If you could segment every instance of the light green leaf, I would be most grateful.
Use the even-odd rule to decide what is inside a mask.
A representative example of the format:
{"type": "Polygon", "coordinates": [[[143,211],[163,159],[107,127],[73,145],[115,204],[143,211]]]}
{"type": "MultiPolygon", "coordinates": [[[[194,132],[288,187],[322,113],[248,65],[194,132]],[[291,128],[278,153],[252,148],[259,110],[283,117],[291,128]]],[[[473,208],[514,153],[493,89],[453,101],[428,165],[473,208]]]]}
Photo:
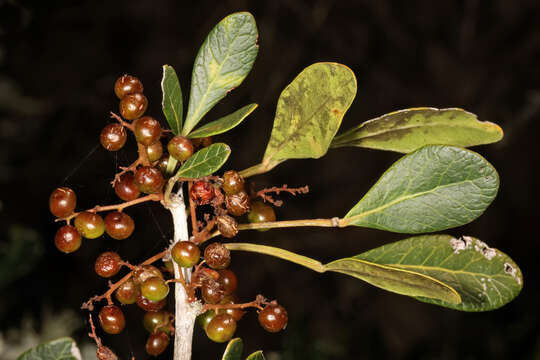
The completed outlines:
{"type": "Polygon", "coordinates": [[[188,138],[198,138],[212,136],[226,132],[240,124],[247,116],[257,108],[258,104],[249,104],[230,114],[217,120],[211,122],[197,129],[189,134],[188,138]]]}
{"type": "Polygon", "coordinates": [[[353,225],[403,233],[415,233],[434,232],[466,224],[472,221],[482,214],[496,196],[499,183],[498,174],[489,162],[476,153],[462,148],[438,145],[429,145],[403,157],[391,166],[361,200],[349,212],[339,223],[343,226],[353,225]]]}
{"type": "Polygon", "coordinates": [[[223,355],[222,360],[241,360],[242,356],[243,348],[243,343],[241,339],[242,338],[235,338],[230,340],[228,344],[223,355]]]}
{"type": "Polygon", "coordinates": [[[354,146],[405,153],[411,152],[425,145],[433,144],[450,145],[467,147],[496,142],[502,139],[504,131],[495,123],[478,121],[476,115],[459,108],[440,109],[424,107],[396,111],[365,122],[335,137],[331,146],[334,148],[348,146],[354,146]]]}
{"type": "Polygon", "coordinates": [[[230,91],[240,85],[250,71],[252,67],[258,52],[257,40],[258,34],[255,21],[252,15],[246,12],[239,12],[227,16],[216,25],[206,38],[196,57],[193,70],[189,105],[185,123],[182,132],[184,136],[188,135],[205,114],[230,91]]]}
{"type": "Polygon", "coordinates": [[[39,345],[25,352],[18,357],[17,360],[81,360],[80,352],[76,344],[73,339],[66,337],[39,345]]]}
{"type": "Polygon", "coordinates": [[[198,151],[192,156],[181,166],[176,175],[177,177],[188,178],[199,178],[210,175],[217,171],[225,163],[229,156],[231,151],[229,146],[223,143],[216,143],[198,151]]]}
{"type": "Polygon", "coordinates": [[[162,90],[162,106],[163,112],[173,133],[176,135],[182,130],[183,102],[181,89],[179,81],[175,71],[170,65],[163,65],[163,75],[161,84],[162,90]]]}
{"type": "Polygon", "coordinates": [[[483,242],[475,238],[464,236],[458,239],[448,235],[426,235],[411,238],[382,246],[352,258],[358,261],[367,261],[432,277],[455,289],[461,297],[461,303],[455,304],[447,301],[427,298],[420,296],[419,300],[463,311],[486,311],[498,308],[509,302],[517,296],[521,290],[523,283],[522,273],[518,266],[505,254],[496,249],[490,248],[483,242]]]}
{"type": "Polygon", "coordinates": [[[259,350],[249,355],[246,359],[247,360],[265,360],[265,358],[262,351],[259,350]]]}

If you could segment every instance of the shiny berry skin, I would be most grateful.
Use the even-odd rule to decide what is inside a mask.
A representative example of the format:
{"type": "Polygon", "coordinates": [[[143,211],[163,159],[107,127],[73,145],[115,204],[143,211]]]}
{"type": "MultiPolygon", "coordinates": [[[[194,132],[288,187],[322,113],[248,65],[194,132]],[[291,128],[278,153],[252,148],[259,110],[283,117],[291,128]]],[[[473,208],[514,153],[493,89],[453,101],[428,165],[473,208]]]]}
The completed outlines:
{"type": "Polygon", "coordinates": [[[101,326],[104,331],[110,334],[117,334],[121,333],[125,326],[125,319],[124,315],[122,311],[118,306],[114,305],[107,305],[100,310],[99,317],[99,321],[101,326]]]}
{"type": "Polygon", "coordinates": [[[164,327],[169,323],[169,312],[161,310],[163,311],[151,312],[146,312],[143,318],[143,325],[146,330],[151,333],[156,332],[159,328],[164,327]]]}
{"type": "Polygon", "coordinates": [[[82,243],[82,239],[80,234],[75,227],[70,225],[66,225],[59,228],[55,235],[54,242],[57,249],[65,253],[70,253],[75,251],[79,249],[82,243]]]}
{"type": "Polygon", "coordinates": [[[220,343],[226,342],[232,338],[236,330],[237,325],[236,322],[232,316],[227,314],[218,314],[209,322],[205,331],[207,335],[212,341],[220,343]]]}
{"type": "Polygon", "coordinates": [[[193,183],[190,191],[190,195],[191,199],[195,201],[200,205],[204,205],[209,203],[213,199],[215,195],[215,191],[213,186],[209,182],[201,181],[197,181],[193,183]]]}
{"type": "Polygon", "coordinates": [[[246,213],[250,210],[250,200],[248,195],[245,191],[241,191],[236,194],[230,195],[226,195],[225,199],[225,203],[228,213],[234,216],[240,216],[246,213]]]}
{"type": "Polygon", "coordinates": [[[136,303],[137,297],[140,293],[140,287],[134,283],[132,279],[129,279],[123,283],[116,289],[115,294],[116,299],[122,304],[126,305],[136,303]]]}
{"type": "Polygon", "coordinates": [[[218,281],[222,290],[223,291],[225,295],[230,295],[236,291],[238,285],[238,281],[236,276],[234,272],[228,269],[218,270],[219,274],[219,278],[218,281]]]}
{"type": "Polygon", "coordinates": [[[162,300],[166,298],[169,292],[169,287],[163,278],[155,276],[147,279],[141,283],[141,294],[146,298],[151,301],[157,302],[162,300]]]}
{"type": "Polygon", "coordinates": [[[127,238],[133,233],[135,226],[134,222],[130,216],[122,212],[114,211],[115,212],[108,213],[104,219],[105,229],[108,235],[114,239],[118,240],[122,240],[127,238]]]}
{"type": "Polygon", "coordinates": [[[203,330],[206,330],[207,327],[210,322],[216,315],[215,311],[213,310],[207,310],[207,311],[197,317],[197,321],[203,330]]]}
{"type": "MultiPolygon", "coordinates": [[[[238,308],[230,308],[224,310],[224,313],[227,314],[231,316],[237,321],[241,320],[245,313],[246,312],[238,308]]],[[[236,304],[237,302],[234,296],[230,295],[225,297],[221,300],[220,304],[236,304]]]]}
{"type": "Polygon", "coordinates": [[[119,181],[115,182],[114,188],[116,195],[121,199],[125,201],[131,201],[139,197],[140,192],[135,184],[134,179],[134,175],[128,172],[121,175],[119,181]]]}
{"type": "Polygon", "coordinates": [[[163,332],[159,331],[150,335],[146,343],[145,349],[148,354],[152,356],[157,356],[161,354],[165,351],[169,344],[170,339],[168,335],[163,332]]]}
{"type": "Polygon", "coordinates": [[[285,329],[288,320],[288,316],[287,312],[283,306],[279,305],[270,304],[265,307],[258,315],[258,320],[261,326],[267,331],[273,333],[279,332],[281,330],[285,329]]]}
{"type": "Polygon", "coordinates": [[[204,252],[204,258],[208,266],[214,269],[218,270],[227,268],[229,266],[231,259],[230,252],[223,244],[215,242],[207,246],[204,252]]]}
{"type": "Polygon", "coordinates": [[[171,250],[171,256],[173,259],[179,266],[188,268],[192,267],[198,263],[201,255],[199,247],[195,244],[189,241],[180,241],[173,246],[171,250]]]}
{"type": "Polygon", "coordinates": [[[201,287],[201,295],[205,303],[212,304],[218,304],[224,298],[224,294],[220,287],[219,283],[215,281],[205,281],[201,287]]]}
{"type": "Polygon", "coordinates": [[[123,118],[127,120],[134,120],[142,116],[145,112],[147,108],[148,102],[146,97],[141,93],[133,93],[125,96],[121,99],[119,107],[120,113],[123,118]]]}
{"type": "Polygon", "coordinates": [[[223,178],[222,190],[228,195],[233,195],[245,190],[245,182],[242,176],[240,176],[237,172],[233,170],[229,170],[224,173],[223,178]]]}
{"type": "Polygon", "coordinates": [[[145,146],[151,145],[155,143],[160,139],[162,131],[160,124],[157,120],[150,116],[144,116],[134,121],[134,132],[137,142],[145,146]]]}
{"type": "Polygon", "coordinates": [[[132,275],[133,280],[136,284],[140,284],[144,282],[146,280],[152,277],[156,277],[163,278],[163,275],[161,271],[156,267],[152,265],[143,265],[135,270],[134,269],[133,276],[132,275]]]}
{"type": "Polygon", "coordinates": [[[136,302],[138,306],[142,309],[146,311],[158,311],[162,309],[166,304],[166,298],[160,301],[155,302],[147,299],[141,294],[140,293],[137,297],[136,302]]]}
{"type": "Polygon", "coordinates": [[[144,193],[151,194],[156,193],[160,191],[164,184],[164,180],[162,175],[158,169],[148,166],[143,166],[138,169],[135,173],[134,178],[134,182],[137,187],[140,191],[144,193]]]}
{"type": "Polygon", "coordinates": [[[75,219],[74,224],[78,231],[84,238],[93,239],[100,237],[104,233],[105,229],[103,218],[99,215],[88,211],[84,211],[76,216],[75,219]]]}
{"type": "Polygon", "coordinates": [[[153,144],[146,147],[146,153],[149,161],[152,162],[159,160],[162,157],[163,153],[163,146],[161,142],[162,141],[158,141],[153,144]]]}
{"type": "Polygon", "coordinates": [[[178,135],[170,140],[167,146],[168,151],[171,156],[180,161],[185,161],[193,155],[194,151],[194,147],[192,143],[188,138],[178,135]]]}
{"type": "Polygon", "coordinates": [[[126,131],[122,125],[114,123],[115,124],[110,124],[104,127],[100,135],[100,142],[103,147],[104,148],[109,151],[117,151],[121,149],[124,145],[127,139],[127,135],[126,131]]]}
{"type": "Polygon", "coordinates": [[[237,235],[238,231],[238,224],[236,220],[232,217],[228,215],[221,215],[216,217],[216,221],[217,227],[222,236],[226,238],[232,238],[237,235]]]}
{"type": "Polygon", "coordinates": [[[71,189],[66,187],[61,187],[54,190],[51,194],[49,200],[49,209],[53,215],[60,218],[65,217],[71,214],[74,210],[76,206],[76,200],[77,200],[75,192],[71,189]]]}
{"type": "Polygon", "coordinates": [[[252,223],[271,222],[276,221],[276,216],[274,210],[271,206],[264,203],[260,201],[256,201],[251,203],[251,209],[248,214],[248,221],[252,223]]]}
{"type": "Polygon", "coordinates": [[[96,258],[95,267],[95,272],[100,276],[106,278],[112,277],[118,273],[121,267],[121,257],[115,252],[104,252],[96,258]]]}
{"type": "Polygon", "coordinates": [[[117,79],[114,86],[114,91],[118,99],[122,99],[126,95],[134,93],[142,93],[144,89],[143,90],[143,85],[141,81],[136,77],[126,74],[117,79]]]}
{"type": "Polygon", "coordinates": [[[167,170],[169,163],[169,154],[165,153],[159,160],[156,166],[164,177],[166,176],[170,176],[170,174],[167,174],[167,170]]]}

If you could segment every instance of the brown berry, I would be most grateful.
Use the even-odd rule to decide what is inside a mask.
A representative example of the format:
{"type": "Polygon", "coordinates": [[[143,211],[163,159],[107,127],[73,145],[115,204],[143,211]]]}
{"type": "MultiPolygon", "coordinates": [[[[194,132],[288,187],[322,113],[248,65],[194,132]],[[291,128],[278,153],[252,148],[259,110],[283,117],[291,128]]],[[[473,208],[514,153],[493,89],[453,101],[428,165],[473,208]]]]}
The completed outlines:
{"type": "Polygon", "coordinates": [[[152,356],[157,356],[161,354],[165,351],[169,344],[169,337],[165,332],[159,331],[150,335],[147,341],[145,348],[147,353],[152,356]]]}
{"type": "Polygon", "coordinates": [[[146,311],[158,311],[162,309],[166,304],[166,298],[160,301],[155,302],[147,299],[139,293],[137,296],[136,302],[138,306],[142,309],[146,311]]]}
{"type": "Polygon", "coordinates": [[[228,215],[221,215],[216,217],[216,221],[217,227],[222,236],[226,238],[232,238],[237,235],[238,231],[238,224],[236,220],[232,217],[228,215]]]}
{"type": "MultiPolygon", "coordinates": [[[[237,321],[241,320],[245,313],[246,312],[238,308],[226,308],[224,312],[229,315],[231,316],[237,321]]],[[[221,300],[220,304],[236,304],[237,302],[235,296],[229,295],[227,296],[226,296],[221,300]]]]}
{"type": "Polygon", "coordinates": [[[192,242],[188,241],[179,241],[172,247],[171,252],[171,257],[179,266],[188,268],[192,267],[197,264],[200,258],[200,250],[198,246],[192,242]]]}
{"type": "Polygon", "coordinates": [[[120,176],[119,182],[118,180],[114,185],[115,192],[119,198],[125,201],[131,201],[139,197],[140,192],[135,184],[134,179],[134,175],[131,173],[125,173],[120,176]]]}
{"type": "Polygon", "coordinates": [[[160,171],[155,168],[148,166],[138,168],[134,176],[134,183],[140,191],[144,193],[151,194],[156,193],[160,191],[164,184],[164,180],[162,175],[160,171]]]}
{"type": "Polygon", "coordinates": [[[260,325],[267,331],[273,333],[278,332],[281,330],[285,329],[288,320],[288,316],[287,312],[283,306],[275,304],[268,305],[259,313],[258,318],[260,325]]]}
{"type": "Polygon", "coordinates": [[[143,93],[143,86],[140,80],[133,76],[126,74],[117,79],[114,86],[114,90],[117,97],[121,99],[125,96],[134,93],[143,93]]]}
{"type": "Polygon", "coordinates": [[[100,142],[103,147],[104,148],[109,151],[116,151],[121,149],[124,145],[127,139],[127,135],[126,131],[122,125],[115,123],[108,125],[104,127],[100,135],[100,142]]]}
{"type": "Polygon", "coordinates": [[[132,279],[129,279],[123,283],[116,289],[115,294],[116,298],[120,303],[125,304],[131,304],[136,303],[137,297],[140,293],[140,287],[134,283],[132,279]]]}
{"type": "Polygon", "coordinates": [[[215,191],[213,186],[209,182],[203,181],[197,181],[193,183],[190,191],[190,195],[191,199],[195,201],[200,205],[204,205],[209,203],[213,199],[215,195],[215,191]]]}
{"type": "Polygon", "coordinates": [[[233,294],[236,290],[238,285],[238,281],[236,276],[234,272],[228,269],[218,270],[219,274],[219,278],[218,280],[220,284],[220,286],[223,291],[225,295],[229,295],[233,294]]]}
{"type": "Polygon", "coordinates": [[[163,311],[151,312],[146,312],[143,318],[143,326],[149,333],[153,333],[159,330],[163,331],[165,326],[169,324],[169,320],[171,316],[169,312],[162,310],[163,311]]]}
{"type": "Polygon", "coordinates": [[[122,212],[115,211],[110,213],[106,216],[104,221],[105,225],[105,229],[108,235],[114,239],[118,240],[122,240],[127,238],[133,233],[135,226],[134,222],[130,216],[122,212]]]}
{"type": "Polygon", "coordinates": [[[245,182],[242,176],[240,176],[237,172],[233,170],[229,170],[224,173],[223,178],[222,190],[228,195],[233,195],[245,190],[245,182]]]}
{"type": "Polygon", "coordinates": [[[218,270],[227,268],[229,266],[231,259],[230,252],[222,243],[214,242],[206,247],[204,254],[204,258],[208,266],[214,269],[218,270]]]}
{"type": "Polygon", "coordinates": [[[170,140],[167,147],[169,154],[175,158],[180,161],[184,161],[191,157],[194,152],[194,148],[192,142],[187,138],[183,136],[177,135],[170,140]]]}
{"type": "Polygon", "coordinates": [[[105,252],[98,256],[95,263],[95,272],[100,276],[106,278],[112,277],[118,273],[121,267],[121,258],[118,253],[110,251],[111,252],[105,252]]]}
{"type": "Polygon", "coordinates": [[[224,294],[218,282],[211,280],[206,280],[201,287],[201,295],[204,301],[209,304],[217,304],[224,298],[224,294]]]}
{"type": "Polygon", "coordinates": [[[125,319],[124,315],[122,311],[118,306],[114,305],[107,305],[100,310],[99,317],[99,321],[103,330],[110,334],[117,334],[121,333],[125,326],[125,319]]]}
{"type": "Polygon", "coordinates": [[[80,234],[75,227],[69,225],[65,225],[60,227],[56,233],[54,238],[55,246],[61,251],[65,253],[70,253],[78,250],[82,243],[82,239],[80,234]]]}
{"type": "Polygon", "coordinates": [[[161,142],[162,141],[158,141],[153,144],[146,147],[146,153],[149,161],[152,162],[159,160],[162,157],[163,153],[163,146],[161,142]]]}
{"type": "Polygon", "coordinates": [[[150,116],[144,116],[134,121],[134,132],[137,142],[145,146],[151,145],[155,143],[160,139],[162,131],[160,124],[157,120],[150,116]]]}
{"type": "Polygon", "coordinates": [[[75,192],[71,189],[66,187],[61,187],[54,190],[51,194],[49,200],[49,209],[53,215],[60,218],[65,217],[71,214],[74,210],[76,206],[76,200],[77,200],[75,192]]]}
{"type": "Polygon", "coordinates": [[[248,214],[248,221],[252,223],[271,222],[276,221],[276,216],[274,210],[271,206],[264,203],[260,201],[256,201],[251,203],[251,208],[248,214]]]}
{"type": "Polygon", "coordinates": [[[228,213],[234,216],[240,216],[246,213],[250,210],[250,200],[248,195],[245,191],[241,191],[236,194],[230,195],[226,195],[225,202],[228,213]]]}
{"type": "Polygon", "coordinates": [[[74,224],[77,229],[82,236],[89,239],[94,239],[103,235],[105,228],[104,222],[102,217],[95,213],[89,211],[85,211],[78,214],[75,218],[74,224]]]}
{"type": "Polygon", "coordinates": [[[145,112],[147,108],[148,102],[146,97],[141,93],[133,93],[125,96],[121,99],[119,107],[120,113],[124,119],[129,120],[134,120],[142,116],[145,112]]]}

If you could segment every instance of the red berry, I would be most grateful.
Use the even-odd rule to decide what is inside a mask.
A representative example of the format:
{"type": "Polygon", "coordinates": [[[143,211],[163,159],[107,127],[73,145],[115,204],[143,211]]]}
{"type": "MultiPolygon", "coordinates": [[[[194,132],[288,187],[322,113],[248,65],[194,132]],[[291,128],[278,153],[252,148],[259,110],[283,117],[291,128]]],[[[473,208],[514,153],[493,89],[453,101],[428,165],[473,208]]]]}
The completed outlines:
{"type": "Polygon", "coordinates": [[[70,253],[76,251],[81,245],[82,239],[80,234],[75,227],[69,225],[65,225],[58,229],[55,235],[54,242],[55,240],[55,246],[61,251],[65,253],[70,253]]]}
{"type": "Polygon", "coordinates": [[[117,97],[121,99],[126,95],[134,93],[143,93],[143,85],[139,79],[133,76],[128,75],[124,75],[118,78],[114,86],[114,90],[117,97]]]}
{"type": "Polygon", "coordinates": [[[239,175],[236,171],[232,170],[224,172],[223,179],[222,190],[228,195],[233,195],[239,193],[240,191],[244,191],[245,187],[245,183],[243,177],[239,175]]]}
{"type": "Polygon", "coordinates": [[[274,333],[279,331],[285,329],[288,320],[288,316],[287,312],[283,306],[279,305],[269,304],[259,313],[258,318],[260,324],[266,331],[274,333]]]}
{"type": "Polygon", "coordinates": [[[122,212],[115,211],[108,214],[105,218],[104,222],[106,231],[108,235],[117,240],[122,240],[127,238],[133,233],[135,226],[134,222],[130,216],[122,212]]]}
{"type": "Polygon", "coordinates": [[[169,140],[167,147],[169,154],[175,158],[180,161],[184,161],[191,157],[194,152],[194,148],[192,142],[188,138],[178,135],[169,140]]]}
{"type": "Polygon", "coordinates": [[[137,297],[136,302],[138,306],[142,309],[146,311],[158,311],[162,309],[166,304],[166,298],[165,298],[160,301],[155,302],[147,299],[141,294],[140,293],[137,297]]]}
{"type": "Polygon", "coordinates": [[[155,276],[145,280],[145,281],[141,283],[141,294],[146,298],[151,301],[158,301],[162,300],[166,298],[169,292],[169,287],[163,278],[155,276]]]}
{"type": "Polygon", "coordinates": [[[103,235],[105,228],[104,222],[101,216],[97,214],[88,211],[84,211],[76,216],[74,224],[77,229],[82,236],[89,239],[94,239],[103,235]]]}
{"type": "Polygon", "coordinates": [[[232,316],[228,314],[219,314],[214,317],[208,324],[206,330],[206,334],[211,340],[215,342],[222,343],[227,341],[231,339],[235,332],[237,326],[236,322],[232,316]]]}
{"type": "Polygon", "coordinates": [[[145,146],[151,145],[155,143],[160,140],[162,130],[160,125],[157,120],[150,116],[144,116],[134,121],[134,133],[136,138],[139,143],[145,146]]]}
{"type": "Polygon", "coordinates": [[[165,351],[169,344],[169,337],[165,332],[158,331],[158,332],[150,335],[147,341],[145,349],[148,354],[152,356],[157,356],[161,354],[165,351]]]}
{"type": "Polygon", "coordinates": [[[206,247],[204,254],[204,258],[207,264],[212,268],[218,270],[227,268],[229,266],[231,259],[230,252],[222,243],[214,242],[206,247]]]}
{"type": "Polygon", "coordinates": [[[95,267],[95,272],[100,276],[106,278],[112,277],[118,273],[121,267],[121,263],[122,259],[116,252],[104,252],[96,258],[95,267]]]}
{"type": "Polygon", "coordinates": [[[218,280],[223,291],[225,295],[230,295],[236,291],[238,285],[238,281],[236,276],[234,272],[228,269],[222,269],[224,270],[219,270],[219,278],[218,280]]]}
{"type": "Polygon", "coordinates": [[[72,213],[76,206],[76,196],[75,192],[71,189],[66,187],[61,187],[54,190],[51,194],[49,200],[49,206],[51,213],[55,216],[60,218],[68,216],[72,213]]]}
{"type": "Polygon", "coordinates": [[[162,141],[158,141],[153,144],[146,147],[146,151],[148,159],[151,163],[158,160],[162,157],[163,153],[163,146],[161,142],[162,141]]]}
{"type": "Polygon", "coordinates": [[[195,201],[201,205],[207,204],[213,199],[215,195],[215,191],[213,186],[209,182],[201,181],[195,181],[192,186],[190,192],[191,199],[195,201]]]}
{"type": "Polygon", "coordinates": [[[158,169],[148,166],[144,166],[137,169],[134,178],[134,182],[137,187],[140,191],[144,193],[151,194],[156,193],[160,191],[164,184],[164,180],[162,175],[158,169]]]}
{"type": "Polygon", "coordinates": [[[127,120],[133,120],[138,118],[142,116],[145,112],[147,108],[148,102],[146,97],[141,93],[133,93],[124,96],[120,102],[120,112],[123,118],[127,120]]]}
{"type": "Polygon", "coordinates": [[[200,258],[200,251],[199,247],[195,244],[189,241],[180,241],[173,246],[171,250],[171,256],[175,262],[182,267],[190,268],[197,264],[200,258]]]}
{"type": "Polygon", "coordinates": [[[123,147],[125,143],[127,138],[127,134],[123,126],[119,124],[113,123],[115,124],[110,124],[104,127],[100,135],[100,143],[106,150],[111,151],[115,151],[119,150],[123,147]]]}
{"type": "Polygon", "coordinates": [[[115,295],[118,301],[123,304],[131,304],[136,303],[137,297],[140,293],[140,287],[134,283],[132,279],[129,279],[123,283],[119,286],[115,292],[115,295]]]}
{"type": "Polygon", "coordinates": [[[121,333],[125,326],[125,321],[124,314],[118,306],[114,305],[107,305],[101,309],[99,315],[99,319],[102,329],[106,332],[110,334],[117,334],[121,333]]]}
{"type": "Polygon", "coordinates": [[[120,176],[120,180],[115,183],[114,188],[115,192],[119,198],[125,201],[131,201],[139,197],[140,192],[135,184],[134,179],[134,175],[131,173],[125,173],[120,176]]]}

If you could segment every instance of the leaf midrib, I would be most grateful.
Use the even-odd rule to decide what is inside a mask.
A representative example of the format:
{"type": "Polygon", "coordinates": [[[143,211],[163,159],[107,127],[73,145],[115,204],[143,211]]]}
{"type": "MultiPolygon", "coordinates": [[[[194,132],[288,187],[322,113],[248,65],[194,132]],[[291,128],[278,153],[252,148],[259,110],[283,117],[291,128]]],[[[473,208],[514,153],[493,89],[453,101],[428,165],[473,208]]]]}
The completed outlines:
{"type": "Polygon", "coordinates": [[[204,158],[197,162],[196,160],[198,160],[197,158],[193,158],[193,165],[179,170],[179,174],[180,172],[184,173],[191,170],[201,166],[208,162],[209,160],[213,158],[217,158],[222,152],[226,152],[226,149],[224,149],[221,152],[222,148],[218,148],[214,154],[209,153],[211,152],[206,153],[204,158]]]}

